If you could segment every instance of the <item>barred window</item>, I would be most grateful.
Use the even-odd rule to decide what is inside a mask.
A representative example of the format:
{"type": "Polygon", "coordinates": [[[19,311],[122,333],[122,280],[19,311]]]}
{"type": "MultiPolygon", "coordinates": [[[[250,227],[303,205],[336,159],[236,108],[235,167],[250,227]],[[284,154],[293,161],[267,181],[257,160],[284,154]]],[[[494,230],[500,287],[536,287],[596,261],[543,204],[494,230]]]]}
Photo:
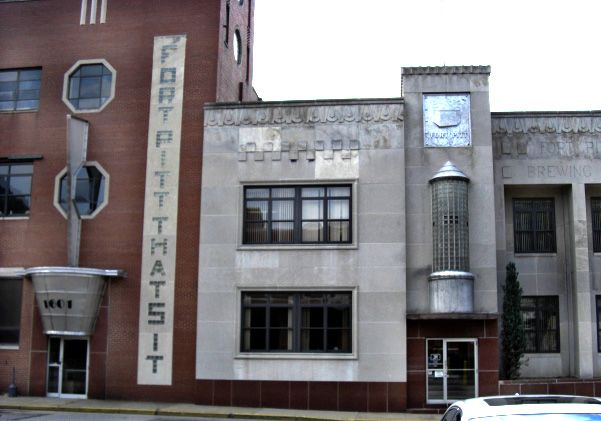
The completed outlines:
{"type": "Polygon", "coordinates": [[[352,242],[351,223],[351,185],[336,185],[328,186],[315,185],[315,186],[245,187],[244,210],[244,229],[243,240],[244,244],[348,243],[352,242]]]}
{"type": "Polygon", "coordinates": [[[0,345],[19,345],[21,310],[22,279],[18,278],[0,278],[0,345]]]}
{"type": "Polygon", "coordinates": [[[556,353],[560,351],[559,330],[559,301],[558,296],[523,296],[521,303],[522,314],[526,339],[526,347],[525,352],[532,353],[556,353]]]}
{"type": "Polygon", "coordinates": [[[596,198],[591,198],[591,213],[592,225],[593,247],[593,252],[601,252],[601,198],[596,198]]]}
{"type": "Polygon", "coordinates": [[[543,199],[513,199],[513,208],[515,253],[554,253],[556,249],[555,220],[554,209],[554,199],[550,198],[543,199]]]}
{"type": "Polygon", "coordinates": [[[596,304],[597,326],[597,338],[598,352],[601,352],[601,295],[597,295],[596,298],[596,304]]]}
{"type": "Polygon", "coordinates": [[[20,163],[0,164],[0,217],[24,216],[30,214],[31,189],[31,185],[33,169],[33,164],[29,162],[27,163],[20,163]]]}
{"type": "Polygon", "coordinates": [[[241,352],[291,352],[314,353],[352,353],[352,292],[242,292],[242,327],[241,352]]]}
{"type": "Polygon", "coordinates": [[[38,68],[0,70],[0,111],[38,110],[39,102],[41,76],[42,69],[38,68]]]}

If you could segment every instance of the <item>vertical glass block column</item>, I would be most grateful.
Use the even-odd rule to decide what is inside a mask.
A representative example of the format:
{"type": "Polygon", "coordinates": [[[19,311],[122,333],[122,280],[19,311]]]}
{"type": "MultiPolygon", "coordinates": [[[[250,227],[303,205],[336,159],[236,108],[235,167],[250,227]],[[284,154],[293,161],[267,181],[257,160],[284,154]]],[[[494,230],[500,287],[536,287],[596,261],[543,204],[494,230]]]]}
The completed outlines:
{"type": "Polygon", "coordinates": [[[469,271],[469,227],[468,194],[469,178],[452,163],[448,161],[430,181],[432,192],[432,220],[433,252],[432,273],[429,278],[430,308],[431,312],[471,312],[473,308],[473,276],[469,271]]]}

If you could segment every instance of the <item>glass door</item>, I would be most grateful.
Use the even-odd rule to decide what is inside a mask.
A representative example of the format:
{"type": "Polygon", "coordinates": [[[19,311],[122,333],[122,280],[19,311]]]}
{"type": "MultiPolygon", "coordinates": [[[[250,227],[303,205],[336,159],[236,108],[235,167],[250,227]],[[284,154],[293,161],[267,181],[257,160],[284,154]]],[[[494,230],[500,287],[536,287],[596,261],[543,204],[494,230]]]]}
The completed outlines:
{"type": "Polygon", "coordinates": [[[47,395],[59,397],[78,397],[85,398],[87,394],[88,354],[88,339],[74,339],[51,337],[49,341],[48,364],[47,395]]]}
{"type": "Polygon", "coordinates": [[[477,343],[475,339],[428,339],[427,344],[427,403],[447,403],[477,396],[477,343]]]}

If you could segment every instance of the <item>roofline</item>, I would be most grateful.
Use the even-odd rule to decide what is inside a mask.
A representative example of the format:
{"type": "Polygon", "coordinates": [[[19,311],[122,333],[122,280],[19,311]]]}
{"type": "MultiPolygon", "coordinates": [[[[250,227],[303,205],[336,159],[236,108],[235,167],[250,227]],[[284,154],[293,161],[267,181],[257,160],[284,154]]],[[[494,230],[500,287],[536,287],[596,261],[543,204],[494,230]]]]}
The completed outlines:
{"type": "Polygon", "coordinates": [[[275,106],[321,106],[344,105],[386,104],[404,104],[404,98],[400,97],[396,97],[394,98],[370,98],[360,99],[356,98],[350,99],[327,99],[305,100],[266,101],[240,102],[211,102],[203,104],[205,109],[236,108],[253,108],[275,106]]]}
{"type": "Polygon", "coordinates": [[[584,110],[582,111],[525,111],[503,112],[491,112],[491,118],[511,118],[534,117],[548,117],[550,118],[563,116],[568,117],[601,117],[601,110],[584,110]]]}

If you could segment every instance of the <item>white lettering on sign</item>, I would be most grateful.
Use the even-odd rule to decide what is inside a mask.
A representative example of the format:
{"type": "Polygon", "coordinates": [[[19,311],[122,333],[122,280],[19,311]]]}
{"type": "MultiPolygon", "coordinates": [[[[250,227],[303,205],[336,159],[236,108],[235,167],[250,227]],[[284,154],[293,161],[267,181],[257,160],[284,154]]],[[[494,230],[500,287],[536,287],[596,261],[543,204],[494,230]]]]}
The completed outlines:
{"type": "Polygon", "coordinates": [[[176,259],[177,211],[184,75],[186,35],[154,37],[154,47],[147,152],[147,159],[140,299],[138,362],[137,378],[138,384],[153,385],[172,385],[172,379],[175,275],[176,259]]]}

